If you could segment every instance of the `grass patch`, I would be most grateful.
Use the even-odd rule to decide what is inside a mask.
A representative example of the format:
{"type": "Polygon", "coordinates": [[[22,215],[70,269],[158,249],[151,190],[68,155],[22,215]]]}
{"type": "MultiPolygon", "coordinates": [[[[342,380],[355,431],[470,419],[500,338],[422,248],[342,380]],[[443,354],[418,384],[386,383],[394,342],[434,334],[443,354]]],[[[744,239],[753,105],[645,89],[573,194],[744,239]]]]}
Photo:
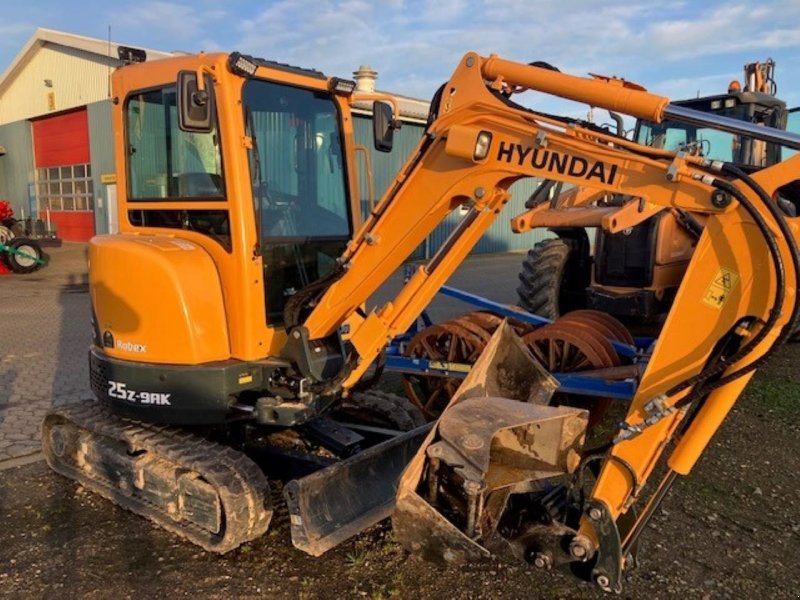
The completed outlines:
{"type": "Polygon", "coordinates": [[[357,568],[362,566],[366,563],[369,554],[368,551],[359,552],[354,550],[346,555],[346,561],[349,567],[353,568],[357,568]]]}
{"type": "Polygon", "coordinates": [[[800,384],[785,380],[771,379],[755,379],[746,387],[744,395],[759,407],[783,417],[795,417],[800,416],[800,384]]]}

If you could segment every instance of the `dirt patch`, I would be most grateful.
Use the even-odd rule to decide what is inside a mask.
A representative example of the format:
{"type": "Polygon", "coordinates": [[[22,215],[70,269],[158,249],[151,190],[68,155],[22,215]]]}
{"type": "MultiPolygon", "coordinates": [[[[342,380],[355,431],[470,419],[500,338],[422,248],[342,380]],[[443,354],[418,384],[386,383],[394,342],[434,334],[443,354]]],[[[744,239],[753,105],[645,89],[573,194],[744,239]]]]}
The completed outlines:
{"type": "MultiPolygon", "coordinates": [[[[21,598],[51,596],[105,598],[197,596],[215,598],[244,597],[307,598],[599,598],[607,596],[562,575],[535,572],[523,566],[492,561],[443,570],[408,555],[392,539],[389,527],[382,524],[316,560],[294,549],[290,544],[288,516],[277,489],[274,500],[279,507],[269,534],[222,557],[200,551],[52,473],[41,462],[0,473],[0,589],[4,596],[21,598]]],[[[795,474],[800,471],[800,375],[795,366],[800,355],[800,345],[785,347],[754,380],[690,478],[679,480],[642,538],[641,564],[627,575],[623,598],[796,598],[800,587],[797,557],[800,553],[800,485],[795,474]]]]}

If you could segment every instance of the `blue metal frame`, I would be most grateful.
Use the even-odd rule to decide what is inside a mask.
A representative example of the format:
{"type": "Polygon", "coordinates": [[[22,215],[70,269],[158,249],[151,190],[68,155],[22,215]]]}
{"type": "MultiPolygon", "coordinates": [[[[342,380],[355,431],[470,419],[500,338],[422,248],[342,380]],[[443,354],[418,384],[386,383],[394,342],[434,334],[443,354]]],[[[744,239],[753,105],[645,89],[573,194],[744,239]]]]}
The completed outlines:
{"type": "MultiPolygon", "coordinates": [[[[385,370],[413,374],[459,378],[465,377],[471,366],[466,365],[433,361],[427,359],[406,357],[401,354],[401,345],[409,340],[419,329],[416,321],[406,334],[396,337],[386,348],[385,370]]],[[[574,373],[552,373],[559,383],[559,391],[565,393],[596,396],[621,400],[631,400],[636,392],[637,382],[633,379],[611,380],[574,373]]],[[[550,324],[552,320],[530,313],[522,309],[508,306],[468,292],[446,285],[441,287],[440,293],[468,304],[474,307],[536,326],[550,324]]],[[[619,356],[633,359],[646,360],[646,355],[652,347],[654,339],[647,337],[636,337],[634,347],[609,339],[619,356]]],[[[424,326],[430,326],[432,321],[424,310],[420,317],[424,326]]],[[[412,275],[415,268],[407,264],[405,272],[406,279],[412,275]]]]}
{"type": "MultiPolygon", "coordinates": [[[[512,318],[536,326],[552,323],[552,320],[530,313],[522,309],[512,307],[445,285],[439,290],[442,294],[464,302],[482,309],[488,310],[505,317],[512,318]]],[[[636,346],[630,346],[614,340],[609,340],[620,357],[635,358],[648,348],[652,342],[652,338],[635,338],[636,346]]]]}
{"type": "MultiPolygon", "coordinates": [[[[636,383],[635,379],[611,380],[571,373],[552,373],[553,377],[559,382],[559,392],[574,394],[595,396],[627,401],[631,400],[636,390],[636,383]]],[[[452,363],[440,363],[426,359],[401,356],[387,353],[385,365],[385,370],[413,374],[420,374],[453,378],[464,378],[469,370],[470,366],[452,363]]]]}

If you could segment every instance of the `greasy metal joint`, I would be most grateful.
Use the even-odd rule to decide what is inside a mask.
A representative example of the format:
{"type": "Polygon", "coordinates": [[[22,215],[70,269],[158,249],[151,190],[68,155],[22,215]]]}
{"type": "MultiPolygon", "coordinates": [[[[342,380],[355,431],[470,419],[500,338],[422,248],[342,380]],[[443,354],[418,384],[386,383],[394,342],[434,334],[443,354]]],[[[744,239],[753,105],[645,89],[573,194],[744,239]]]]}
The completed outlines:
{"type": "Polygon", "coordinates": [[[711,195],[711,202],[714,207],[719,208],[724,208],[728,206],[731,202],[732,197],[728,193],[721,190],[714,190],[711,195]]]}
{"type": "Polygon", "coordinates": [[[595,583],[604,591],[608,592],[612,591],[610,584],[610,579],[606,574],[598,573],[595,577],[595,583]]]}
{"type": "Polygon", "coordinates": [[[572,557],[583,562],[587,561],[594,553],[594,546],[589,538],[581,534],[577,534],[571,541],[569,547],[569,552],[572,557]]]}
{"type": "Polygon", "coordinates": [[[552,553],[548,551],[544,551],[542,552],[536,552],[531,559],[531,563],[537,568],[545,570],[550,570],[553,565],[553,560],[552,553]]]}

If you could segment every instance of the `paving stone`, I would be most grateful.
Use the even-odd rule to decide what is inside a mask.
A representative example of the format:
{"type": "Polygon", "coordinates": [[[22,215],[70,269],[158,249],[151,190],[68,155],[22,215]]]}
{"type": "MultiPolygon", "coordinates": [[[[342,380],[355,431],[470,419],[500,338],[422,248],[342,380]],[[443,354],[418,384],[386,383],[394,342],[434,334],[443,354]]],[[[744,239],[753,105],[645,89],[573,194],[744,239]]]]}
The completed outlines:
{"type": "Polygon", "coordinates": [[[85,281],[85,244],[65,243],[62,248],[48,249],[52,261],[47,267],[30,277],[11,275],[0,277],[0,392],[0,460],[28,454],[39,449],[41,420],[51,406],[90,397],[87,352],[91,338],[89,325],[91,312],[88,293],[67,292],[63,287],[68,281],[85,281]]]}

